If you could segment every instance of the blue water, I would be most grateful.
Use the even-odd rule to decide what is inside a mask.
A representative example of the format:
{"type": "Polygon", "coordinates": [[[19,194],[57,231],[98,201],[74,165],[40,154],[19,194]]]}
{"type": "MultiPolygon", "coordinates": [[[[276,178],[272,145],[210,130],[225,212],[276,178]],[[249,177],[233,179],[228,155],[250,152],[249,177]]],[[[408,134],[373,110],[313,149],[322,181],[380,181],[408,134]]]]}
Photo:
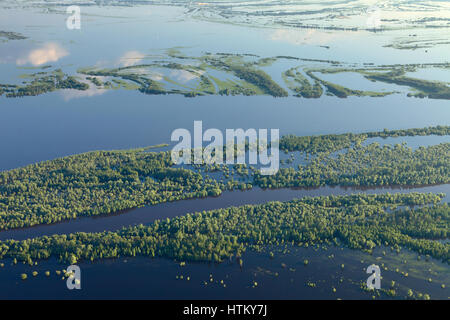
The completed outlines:
{"type": "MultiPolygon", "coordinates": [[[[180,96],[149,96],[133,91],[119,90],[101,91],[93,88],[85,92],[69,90],[16,99],[0,98],[0,171],[16,168],[40,161],[100,149],[125,149],[169,142],[172,131],[178,128],[192,129],[194,120],[202,120],[205,129],[210,128],[279,128],[281,134],[308,135],[415,128],[450,124],[450,105],[449,101],[407,98],[405,93],[382,98],[354,97],[343,99],[325,96],[319,99],[214,96],[191,98],[180,96]]],[[[373,35],[363,32],[353,33],[247,27],[194,20],[185,16],[183,8],[151,6],[123,7],[82,7],[82,30],[66,30],[64,8],[59,7],[60,13],[48,13],[46,7],[21,10],[0,8],[0,30],[20,32],[30,39],[0,43],[0,83],[21,83],[21,74],[37,72],[46,64],[74,75],[79,67],[120,67],[129,52],[143,59],[135,62],[145,63],[162,56],[167,48],[178,47],[183,54],[198,56],[208,52],[251,53],[265,57],[288,55],[303,58],[343,61],[349,63],[372,63],[381,64],[446,62],[448,54],[441,47],[425,50],[399,50],[381,47],[397,36],[407,36],[408,30],[373,35]],[[47,52],[49,47],[56,48],[56,54],[47,52]],[[318,45],[330,45],[330,50],[318,45]]],[[[331,265],[326,258],[331,252],[317,252],[312,249],[302,249],[270,260],[266,254],[246,253],[243,271],[232,261],[220,265],[192,264],[181,270],[178,263],[162,259],[151,260],[145,258],[109,260],[97,263],[80,263],[85,276],[81,292],[67,291],[64,283],[53,271],[65,267],[52,259],[35,266],[11,266],[9,260],[0,271],[0,298],[327,298],[371,298],[360,291],[359,286],[346,280],[335,296],[331,290],[342,276],[357,282],[365,280],[361,253],[333,248],[337,258],[331,265]],[[228,289],[215,282],[205,289],[203,281],[209,281],[210,272],[217,279],[224,279],[228,289]],[[193,281],[181,281],[174,278],[181,273],[190,274],[193,281]],[[304,272],[301,261],[307,256],[313,267],[304,272]],[[258,267],[280,272],[280,277],[276,278],[262,271],[258,267]],[[318,281],[318,289],[305,288],[306,281],[318,281]],[[279,266],[283,262],[299,271],[293,272],[279,266]],[[29,280],[21,282],[20,272],[28,272],[29,280]],[[49,279],[42,275],[47,268],[53,272],[49,279]],[[261,284],[255,289],[250,288],[254,280],[261,284]],[[39,275],[35,278],[29,273],[38,269],[39,275]],[[349,268],[342,271],[339,266],[344,262],[349,268]]],[[[244,192],[224,193],[221,197],[183,201],[138,209],[118,215],[98,218],[86,218],[53,225],[0,233],[0,238],[22,238],[66,232],[115,230],[123,226],[152,222],[154,219],[227,206],[276,200],[287,200],[304,195],[347,194],[363,190],[336,188],[321,188],[310,190],[252,190],[244,192]]],[[[447,298],[448,292],[440,288],[441,281],[449,286],[448,267],[433,261],[419,265],[419,269],[436,268],[439,279],[430,284],[419,277],[411,276],[406,283],[431,294],[433,298],[447,298]]],[[[412,147],[448,142],[448,137],[428,137],[373,139],[367,141],[392,144],[406,142],[412,147]]],[[[448,191],[448,185],[411,190],[395,189],[364,190],[368,192],[448,191]]],[[[282,62],[265,69],[279,82],[282,68],[292,67],[289,63],[282,62]]],[[[432,69],[418,74],[427,78],[445,81],[446,71],[432,69]]],[[[362,88],[378,89],[380,84],[354,83],[362,88]]],[[[402,281],[398,274],[387,273],[386,280],[402,281]]],[[[346,75],[345,80],[349,85],[360,78],[346,75]]],[[[376,257],[365,257],[368,266],[376,257]]],[[[297,61],[292,66],[309,64],[304,61],[297,61]]]]}
{"type": "Polygon", "coordinates": [[[217,128],[221,130],[228,128],[279,128],[281,135],[286,134],[307,135],[336,133],[376,131],[385,129],[401,129],[440,125],[448,125],[450,117],[449,102],[440,100],[407,99],[402,96],[393,96],[377,99],[353,97],[342,99],[327,96],[321,99],[275,98],[262,96],[250,97],[237,96],[233,97],[212,96],[189,98],[174,95],[168,96],[150,96],[132,91],[117,91],[113,90],[100,95],[69,100],[65,100],[61,91],[40,96],[11,99],[0,97],[0,149],[2,153],[0,160],[0,170],[5,170],[41,161],[78,153],[101,149],[124,149],[169,142],[172,131],[178,128],[193,130],[193,120],[202,120],[204,128],[217,128]]]}

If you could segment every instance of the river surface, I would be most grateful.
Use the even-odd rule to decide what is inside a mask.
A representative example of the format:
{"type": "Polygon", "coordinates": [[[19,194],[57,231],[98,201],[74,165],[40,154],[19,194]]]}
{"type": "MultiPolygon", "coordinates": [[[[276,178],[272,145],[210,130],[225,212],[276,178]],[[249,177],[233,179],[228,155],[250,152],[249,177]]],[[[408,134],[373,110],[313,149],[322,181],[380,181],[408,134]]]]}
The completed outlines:
{"type": "MultiPolygon", "coordinates": [[[[265,96],[210,96],[191,98],[175,95],[153,96],[130,90],[100,90],[92,86],[88,91],[62,90],[37,96],[11,99],[0,96],[0,170],[6,170],[41,161],[78,153],[101,149],[124,149],[170,142],[171,132],[179,127],[193,130],[193,120],[202,120],[204,128],[216,128],[222,130],[229,128],[277,128],[283,134],[305,135],[401,129],[450,124],[450,101],[443,100],[407,98],[405,92],[382,98],[358,97],[341,98],[324,96],[320,99],[276,98],[265,96]]],[[[28,40],[11,40],[0,44],[0,83],[21,83],[23,74],[38,72],[42,66],[50,65],[76,75],[78,68],[94,66],[108,68],[147,63],[170,48],[176,48],[184,54],[195,57],[207,52],[248,53],[266,57],[282,55],[312,59],[337,60],[349,63],[395,64],[400,63],[438,63],[447,62],[441,47],[427,50],[397,50],[383,47],[381,39],[388,40],[396,35],[389,33],[374,34],[365,32],[349,33],[346,37],[341,33],[313,32],[308,36],[308,30],[256,28],[195,20],[184,15],[184,9],[179,7],[144,6],[130,7],[83,7],[81,30],[68,30],[65,26],[64,8],[58,8],[59,12],[40,8],[21,10],[0,8],[0,29],[24,33],[28,40]],[[296,41],[301,35],[313,41],[296,41]],[[320,47],[329,42],[333,44],[332,49],[320,47]]],[[[264,69],[280,83],[282,71],[289,67],[284,60],[264,69]]],[[[427,80],[435,74],[437,79],[450,78],[450,69],[426,69],[427,80]]],[[[360,79],[353,79],[350,74],[343,74],[341,79],[356,85],[361,83],[360,79]]]]}
{"type": "Polygon", "coordinates": [[[389,248],[379,248],[371,255],[354,250],[333,247],[323,248],[293,248],[289,246],[278,248],[270,248],[262,253],[247,249],[242,258],[244,262],[242,269],[236,260],[226,261],[219,264],[191,263],[181,266],[179,262],[167,259],[142,257],[110,259],[92,263],[80,262],[81,274],[81,290],[68,290],[65,279],[55,271],[68,267],[53,259],[40,262],[36,266],[14,265],[8,260],[0,271],[0,298],[5,299],[195,299],[371,299],[373,294],[362,291],[360,287],[367,279],[366,269],[370,264],[385,265],[388,269],[380,271],[383,278],[380,286],[384,289],[389,289],[393,280],[396,284],[397,298],[405,299],[408,288],[413,288],[415,292],[427,293],[434,299],[448,299],[450,281],[447,265],[433,259],[417,261],[417,255],[406,250],[396,253],[391,252],[389,248]],[[23,282],[20,278],[21,273],[26,273],[29,278],[23,282]],[[269,258],[269,251],[274,253],[274,258],[269,258]],[[305,258],[309,261],[308,266],[303,265],[305,258]],[[35,277],[30,274],[34,271],[39,273],[35,277]],[[45,271],[50,271],[50,276],[45,276],[45,271]],[[307,284],[316,284],[312,288],[307,284]],[[447,287],[442,290],[442,283],[447,287]],[[403,273],[407,272],[408,276],[404,277],[403,273]]]}
{"type": "MultiPolygon", "coordinates": [[[[0,97],[0,172],[37,162],[94,150],[126,149],[170,142],[170,134],[177,128],[193,129],[193,120],[202,120],[204,128],[257,128],[279,128],[281,134],[307,135],[415,128],[450,124],[450,101],[408,98],[404,92],[381,98],[359,97],[340,98],[324,96],[320,99],[274,98],[265,96],[243,97],[210,96],[191,98],[176,95],[152,96],[129,90],[93,90],[85,91],[63,90],[34,97],[11,99],[0,97]]],[[[158,6],[116,7],[83,7],[82,30],[67,30],[64,9],[58,11],[41,8],[15,9],[0,8],[0,30],[20,32],[29,39],[0,42],[0,83],[21,83],[24,73],[37,72],[46,64],[74,75],[79,67],[119,67],[129,64],[129,56],[137,63],[144,63],[170,48],[177,47],[186,54],[198,56],[207,52],[248,53],[268,57],[283,55],[312,59],[337,60],[352,63],[394,64],[448,62],[448,46],[414,50],[399,50],[383,47],[398,36],[408,36],[409,30],[375,34],[364,32],[331,32],[277,28],[257,28],[195,20],[185,16],[183,8],[158,6]]],[[[227,299],[313,299],[370,299],[371,295],[361,291],[359,284],[367,279],[365,268],[371,264],[384,262],[392,268],[382,272],[385,289],[393,279],[400,284],[398,297],[405,298],[406,289],[411,287],[436,299],[449,299],[450,269],[439,261],[418,259],[417,255],[404,250],[400,254],[389,252],[383,256],[380,249],[373,255],[340,248],[268,248],[276,253],[272,260],[267,252],[246,251],[242,270],[234,260],[218,264],[188,264],[184,267],[168,259],[124,258],[91,263],[80,262],[82,273],[82,290],[67,290],[65,283],[54,271],[67,267],[52,258],[35,266],[14,265],[8,260],[0,270],[0,298],[53,298],[74,299],[78,298],[227,299]],[[407,278],[394,270],[398,267],[411,275],[407,278]],[[20,281],[20,273],[28,273],[27,281],[20,281]],[[310,260],[309,266],[304,268],[303,259],[310,260]],[[43,275],[46,270],[52,271],[50,277],[43,275]],[[308,287],[307,283],[316,283],[316,288],[308,287]],[[39,272],[35,278],[30,274],[35,270],[39,272]],[[408,265],[402,265],[402,260],[408,260],[408,265]]],[[[256,204],[274,200],[284,201],[302,197],[335,194],[397,192],[445,192],[449,201],[450,184],[420,188],[385,188],[369,189],[335,188],[262,190],[258,188],[246,191],[225,192],[218,198],[193,199],[139,208],[113,215],[83,218],[50,225],[0,232],[0,240],[21,239],[54,234],[111,230],[188,213],[246,204],[256,204]]],[[[433,137],[370,139],[365,143],[393,144],[405,142],[413,148],[447,142],[449,137],[433,137]]],[[[450,69],[429,69],[413,73],[429,80],[449,81],[450,69]]],[[[359,75],[349,74],[343,78],[344,83],[362,89],[379,89],[378,85],[362,80],[359,75]]],[[[277,64],[267,69],[276,81],[280,81],[280,70],[277,64]]]]}
{"type": "Polygon", "coordinates": [[[128,210],[116,214],[93,217],[80,217],[76,219],[49,225],[41,225],[27,228],[4,231],[0,231],[0,240],[11,239],[19,240],[46,235],[82,232],[91,232],[114,231],[126,227],[139,224],[147,224],[159,219],[172,218],[190,213],[248,204],[259,204],[271,201],[286,201],[307,196],[340,195],[346,195],[356,193],[376,194],[389,192],[394,193],[425,192],[437,193],[442,192],[447,196],[442,200],[447,203],[450,199],[450,184],[442,185],[413,188],[397,187],[375,188],[363,188],[325,187],[306,189],[267,189],[255,188],[245,191],[231,191],[223,192],[221,196],[170,202],[128,210]]]}

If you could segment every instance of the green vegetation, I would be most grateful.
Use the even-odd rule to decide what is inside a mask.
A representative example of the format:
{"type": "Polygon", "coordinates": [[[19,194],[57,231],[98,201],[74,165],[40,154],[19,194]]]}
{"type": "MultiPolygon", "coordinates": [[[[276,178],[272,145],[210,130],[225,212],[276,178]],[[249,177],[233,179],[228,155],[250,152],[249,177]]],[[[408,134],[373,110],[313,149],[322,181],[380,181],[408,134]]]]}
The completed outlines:
{"type": "MultiPolygon", "coordinates": [[[[307,98],[321,98],[323,91],[321,84],[327,89],[327,95],[333,95],[340,98],[346,98],[349,96],[356,96],[361,97],[365,96],[376,97],[382,97],[395,93],[393,92],[380,92],[357,90],[348,88],[341,85],[326,81],[320,78],[314,73],[332,73],[355,72],[353,69],[305,69],[304,71],[307,76],[314,80],[314,88],[310,85],[308,80],[298,71],[295,75],[295,80],[302,83],[304,85],[299,88],[292,88],[300,94],[298,95],[307,98]]],[[[289,81],[289,74],[286,74],[286,81],[289,81]]],[[[290,77],[294,77],[291,73],[290,77]]]]}
{"type": "MultiPolygon", "coordinates": [[[[352,64],[329,60],[310,59],[282,56],[263,58],[249,54],[210,53],[197,57],[184,56],[177,48],[166,52],[167,56],[146,64],[135,65],[109,69],[87,68],[78,68],[78,73],[83,75],[98,88],[138,90],[143,93],[151,95],[170,94],[181,94],[187,97],[193,97],[205,95],[269,95],[275,97],[288,97],[289,93],[260,68],[270,65],[280,60],[296,62],[301,61],[304,65],[292,67],[285,71],[280,70],[284,83],[294,92],[294,96],[306,98],[320,98],[324,94],[341,98],[352,96],[382,97],[398,92],[390,91],[366,91],[349,88],[320,78],[321,74],[357,73],[369,80],[409,87],[412,91],[407,93],[407,97],[428,97],[434,99],[449,99],[450,93],[448,83],[440,81],[432,81],[417,79],[405,76],[406,72],[413,72],[421,68],[449,68],[449,63],[440,63],[376,66],[372,63],[352,64]],[[98,77],[104,77],[108,79],[103,81],[98,77]]],[[[75,77],[66,75],[59,69],[52,72],[40,72],[20,76],[32,79],[24,85],[0,84],[0,95],[6,93],[7,98],[28,95],[36,95],[58,89],[68,88],[86,90],[89,86],[76,80],[75,77]]]]}
{"type": "Polygon", "coordinates": [[[396,39],[391,43],[382,47],[384,47],[397,49],[402,50],[410,50],[425,49],[434,47],[440,45],[446,45],[450,44],[450,41],[445,37],[430,38],[429,36],[425,36],[419,37],[416,33],[407,37],[403,37],[396,39]]]}
{"type": "MultiPolygon", "coordinates": [[[[162,86],[159,82],[153,80],[138,73],[127,72],[127,70],[134,69],[150,67],[154,65],[141,65],[137,66],[125,67],[113,69],[104,69],[100,70],[94,69],[79,69],[78,72],[89,76],[89,78],[94,79],[93,75],[94,76],[108,77],[112,77],[127,81],[136,84],[139,91],[146,94],[164,94],[168,93],[162,86]]],[[[127,86],[122,82],[117,83],[125,87],[127,86]]]]}
{"type": "Polygon", "coordinates": [[[192,170],[172,168],[170,152],[145,152],[145,148],[124,151],[97,151],[44,162],[0,173],[0,230],[43,224],[48,224],[77,217],[112,213],[125,209],[164,202],[220,194],[222,190],[233,189],[243,184],[236,181],[219,182],[213,179],[205,178],[192,170]]]}
{"type": "Polygon", "coordinates": [[[98,87],[102,86],[103,84],[103,82],[97,78],[95,77],[86,77],[86,79],[91,81],[93,83],[98,87]]]}
{"type": "MultiPolygon", "coordinates": [[[[151,95],[157,94],[155,95],[162,94],[166,94],[167,92],[158,82],[146,79],[145,82],[146,82],[146,86],[140,88],[139,91],[146,94],[153,94],[151,95]]],[[[129,75],[128,78],[128,79],[132,79],[129,75]]],[[[137,81],[133,80],[136,82],[139,82],[137,81]]]]}
{"type": "Polygon", "coordinates": [[[380,92],[366,91],[350,89],[343,86],[326,81],[320,79],[316,76],[310,71],[306,73],[317,82],[315,83],[321,83],[327,88],[328,92],[340,98],[346,98],[349,96],[358,96],[383,97],[387,95],[393,94],[395,92],[380,92]]]}
{"type": "Polygon", "coordinates": [[[280,150],[304,152],[310,160],[297,168],[281,168],[276,175],[262,176],[258,170],[241,165],[229,167],[225,165],[199,165],[183,168],[173,166],[169,152],[149,152],[145,148],[121,151],[96,151],[43,162],[12,170],[0,172],[0,230],[48,224],[79,217],[114,213],[126,209],[178,200],[210,196],[218,196],[225,190],[248,189],[255,185],[266,188],[335,185],[368,186],[403,185],[424,185],[449,183],[450,158],[449,154],[450,142],[413,151],[404,145],[388,146],[381,147],[377,144],[361,145],[367,138],[410,135],[449,134],[450,127],[439,126],[430,128],[386,131],[360,134],[329,135],[305,137],[285,136],[280,141],[280,150]],[[207,172],[221,171],[223,178],[211,178],[207,172]]]}
{"type": "Polygon", "coordinates": [[[216,92],[216,90],[214,84],[207,76],[203,75],[200,76],[200,81],[199,86],[195,89],[200,92],[204,92],[207,94],[215,94],[216,92]]]}
{"type": "Polygon", "coordinates": [[[413,72],[420,68],[425,68],[431,66],[439,68],[447,68],[449,64],[416,65],[400,65],[360,68],[343,68],[329,69],[325,68],[309,69],[305,71],[307,75],[327,88],[329,94],[334,95],[341,98],[345,98],[349,96],[361,96],[382,97],[396,92],[379,92],[355,90],[344,87],[340,85],[329,82],[319,78],[315,73],[329,74],[330,73],[338,73],[355,72],[360,74],[370,81],[376,81],[410,87],[415,91],[407,93],[407,97],[417,97],[422,98],[427,97],[431,99],[450,99],[450,88],[447,82],[423,80],[405,76],[406,72],[413,72]]]}
{"type": "Polygon", "coordinates": [[[295,92],[296,92],[296,96],[300,97],[309,98],[320,98],[323,93],[323,89],[321,85],[319,80],[315,79],[314,85],[312,85],[304,75],[296,68],[292,68],[283,73],[283,77],[284,81],[288,84],[289,88],[295,92]],[[298,83],[301,86],[297,86],[298,83]]]}
{"type": "Polygon", "coordinates": [[[431,99],[450,99],[450,88],[447,83],[438,81],[431,81],[419,79],[408,77],[404,75],[405,71],[403,68],[400,72],[397,71],[385,73],[374,74],[365,76],[370,80],[378,81],[400,85],[408,86],[416,90],[416,93],[409,93],[408,96],[412,96],[422,98],[427,97],[431,99]]]}
{"type": "Polygon", "coordinates": [[[279,60],[275,57],[271,57],[267,58],[262,58],[260,59],[256,62],[254,64],[261,67],[265,67],[270,66],[274,63],[278,61],[279,60]]]}
{"type": "Polygon", "coordinates": [[[420,254],[426,254],[449,264],[449,244],[443,244],[433,239],[448,238],[448,227],[450,220],[450,211],[447,203],[438,204],[444,195],[414,193],[406,194],[388,194],[364,195],[360,194],[345,196],[310,197],[286,202],[271,202],[261,205],[248,205],[192,214],[162,221],[156,221],[150,225],[124,228],[117,232],[85,233],[47,236],[20,241],[10,240],[0,242],[0,258],[12,258],[32,264],[34,260],[56,257],[66,262],[107,258],[113,258],[121,256],[142,256],[175,258],[181,261],[213,261],[218,262],[235,255],[239,257],[248,245],[262,246],[289,243],[301,246],[316,244],[341,245],[354,249],[370,252],[377,246],[389,246],[395,248],[406,247],[420,254]],[[400,209],[393,211],[386,211],[390,206],[430,205],[414,209],[400,209]]]}
{"type": "Polygon", "coordinates": [[[332,152],[351,147],[353,145],[358,145],[365,141],[366,139],[379,137],[381,138],[407,136],[421,136],[436,135],[441,136],[450,135],[450,126],[438,126],[434,127],[418,128],[396,130],[385,130],[377,132],[372,132],[357,134],[350,133],[342,134],[336,134],[313,136],[300,136],[288,135],[281,138],[279,145],[280,149],[286,151],[299,151],[314,154],[321,152],[332,152]]]}
{"type": "Polygon", "coordinates": [[[34,96],[60,89],[67,89],[86,90],[90,87],[88,84],[78,81],[75,77],[66,75],[62,71],[60,68],[51,72],[40,72],[32,75],[32,80],[29,82],[25,82],[25,85],[8,85],[0,84],[0,95],[4,94],[9,98],[13,97],[34,96]]]}
{"type": "Polygon", "coordinates": [[[268,94],[274,97],[285,97],[289,94],[275,82],[266,73],[261,70],[254,69],[250,67],[230,64],[225,66],[225,68],[231,71],[238,77],[256,86],[261,89],[264,93],[268,94]]]}
{"type": "Polygon", "coordinates": [[[230,87],[223,88],[224,82],[218,84],[220,89],[219,94],[242,94],[246,95],[265,94],[275,97],[285,97],[289,94],[281,87],[265,72],[256,68],[259,66],[269,65],[277,60],[277,58],[265,58],[261,59],[256,62],[249,62],[244,59],[250,56],[255,57],[252,55],[229,54],[219,53],[215,55],[209,53],[202,57],[198,58],[203,64],[205,69],[208,68],[208,69],[224,71],[233,75],[243,80],[242,84],[230,88],[230,87]]]}
{"type": "Polygon", "coordinates": [[[281,168],[275,175],[263,176],[257,170],[254,174],[254,184],[264,188],[297,187],[315,187],[327,185],[356,186],[375,186],[402,185],[415,186],[450,183],[450,142],[426,148],[422,147],[414,151],[404,145],[391,146],[387,145],[382,147],[376,143],[367,146],[357,146],[350,148],[346,152],[337,154],[320,154],[312,160],[310,164],[299,166],[298,170],[291,168],[281,168]]]}
{"type": "MultiPolygon", "coordinates": [[[[78,72],[92,76],[105,76],[116,77],[126,80],[132,81],[140,85],[140,91],[147,94],[183,94],[188,97],[207,94],[215,94],[216,91],[214,83],[216,78],[211,75],[206,75],[207,68],[225,71],[243,80],[242,83],[222,81],[222,83],[216,83],[219,88],[219,94],[226,95],[230,95],[242,94],[246,95],[267,94],[277,97],[283,97],[288,95],[286,91],[280,87],[266,73],[243,61],[241,55],[233,55],[219,54],[217,55],[208,55],[196,58],[190,58],[201,62],[201,66],[191,65],[172,62],[168,63],[162,62],[111,69],[98,70],[90,69],[80,69],[78,72]],[[181,89],[166,89],[162,83],[151,79],[152,69],[159,68],[171,70],[182,70],[190,73],[199,80],[197,86],[193,88],[181,84],[173,79],[168,75],[162,77],[169,83],[179,86],[181,89]]],[[[180,56],[179,50],[169,53],[170,57],[184,60],[189,59],[185,56],[180,56]]]]}
{"type": "Polygon", "coordinates": [[[368,138],[383,137],[438,135],[450,135],[450,126],[438,126],[426,128],[401,130],[388,130],[358,134],[348,134],[296,137],[291,135],[282,137],[280,141],[280,149],[286,151],[298,151],[314,156],[309,164],[299,166],[298,170],[291,168],[282,168],[273,176],[263,176],[255,171],[253,184],[266,188],[295,187],[316,187],[326,185],[369,186],[404,185],[426,185],[446,183],[450,183],[450,160],[449,153],[450,143],[445,143],[425,148],[421,147],[414,151],[404,145],[391,146],[387,145],[382,147],[378,144],[361,145],[368,138]]]}
{"type": "Polygon", "coordinates": [[[4,38],[7,40],[23,40],[28,38],[26,37],[21,34],[16,32],[2,31],[0,29],[0,38],[4,38]]]}
{"type": "Polygon", "coordinates": [[[245,81],[233,81],[229,79],[225,81],[219,79],[213,76],[209,76],[217,85],[219,89],[218,94],[223,95],[241,95],[250,96],[262,94],[262,91],[258,88],[249,84],[245,83],[245,81]]]}

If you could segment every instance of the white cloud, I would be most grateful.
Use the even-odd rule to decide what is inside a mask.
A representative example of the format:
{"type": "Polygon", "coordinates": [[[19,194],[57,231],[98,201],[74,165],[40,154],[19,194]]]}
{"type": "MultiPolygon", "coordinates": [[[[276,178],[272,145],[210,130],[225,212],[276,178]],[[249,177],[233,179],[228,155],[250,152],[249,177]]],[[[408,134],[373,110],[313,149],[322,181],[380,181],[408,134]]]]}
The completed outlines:
{"type": "Polygon", "coordinates": [[[150,79],[154,81],[162,81],[164,78],[162,74],[160,73],[155,72],[150,75],[150,79]]]}
{"type": "Polygon", "coordinates": [[[125,54],[121,56],[117,62],[117,64],[126,67],[132,66],[137,64],[145,58],[144,54],[138,51],[129,51],[125,53],[125,54]]]}
{"type": "Polygon", "coordinates": [[[56,43],[46,43],[40,48],[31,50],[28,54],[24,56],[17,59],[16,62],[17,65],[32,64],[33,66],[37,66],[45,64],[49,62],[55,62],[69,54],[68,51],[63,48],[56,43]]]}
{"type": "MultiPolygon", "coordinates": [[[[109,89],[104,89],[96,87],[96,86],[91,83],[89,83],[85,76],[80,81],[89,85],[89,87],[87,90],[65,89],[61,90],[60,93],[65,101],[67,101],[78,98],[89,97],[105,94],[108,90],[109,89]]],[[[107,81],[106,80],[106,77],[99,76],[95,77],[103,82],[107,81]]]]}
{"type": "Polygon", "coordinates": [[[108,90],[106,89],[99,89],[92,85],[90,85],[90,87],[86,90],[66,89],[60,91],[60,93],[65,101],[67,101],[78,98],[89,97],[105,94],[108,90]]]}
{"type": "Polygon", "coordinates": [[[172,70],[170,74],[170,76],[181,82],[188,82],[192,80],[200,77],[200,75],[195,73],[184,70],[172,70]]]}

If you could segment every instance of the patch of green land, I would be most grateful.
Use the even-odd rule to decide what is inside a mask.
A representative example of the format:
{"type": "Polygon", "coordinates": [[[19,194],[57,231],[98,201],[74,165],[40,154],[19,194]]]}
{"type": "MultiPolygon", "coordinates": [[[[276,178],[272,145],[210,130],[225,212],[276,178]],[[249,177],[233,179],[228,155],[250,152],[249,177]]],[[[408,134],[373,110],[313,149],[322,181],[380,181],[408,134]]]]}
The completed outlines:
{"type": "Polygon", "coordinates": [[[16,32],[2,31],[0,29],[0,39],[3,38],[7,40],[23,40],[28,38],[26,37],[21,34],[16,32]]]}
{"type": "Polygon", "coordinates": [[[307,98],[320,98],[323,93],[323,89],[319,80],[315,80],[314,84],[311,84],[309,80],[296,68],[292,68],[284,72],[282,76],[284,80],[287,84],[290,89],[296,93],[295,96],[307,98]]]}
{"type": "MultiPolygon", "coordinates": [[[[371,64],[365,64],[361,66],[330,68],[330,66],[344,66],[341,62],[333,61],[280,56],[279,57],[261,58],[255,61],[246,59],[250,56],[254,59],[254,55],[230,54],[221,53],[217,54],[208,53],[200,57],[186,57],[177,50],[171,53],[171,57],[186,60],[200,61],[200,65],[173,63],[159,64],[165,68],[188,71],[193,73],[201,72],[199,84],[195,88],[191,89],[166,76],[165,80],[180,87],[180,90],[165,90],[162,85],[155,87],[157,81],[152,82],[151,90],[140,89],[140,91],[151,94],[170,93],[176,93],[190,96],[216,94],[227,95],[255,95],[266,94],[275,97],[285,97],[289,94],[267,74],[257,67],[270,65],[281,59],[306,62],[306,66],[296,66],[282,72],[282,78],[290,90],[294,91],[295,96],[307,98],[320,98],[326,90],[326,94],[342,98],[353,96],[383,97],[395,93],[394,91],[382,92],[359,90],[348,88],[336,83],[321,79],[318,74],[355,72],[360,74],[369,80],[410,87],[414,92],[408,92],[408,96],[427,97],[434,99],[448,99],[448,86],[445,82],[422,80],[404,76],[405,72],[428,67],[447,68],[449,64],[375,66],[371,64]],[[210,71],[217,70],[241,79],[241,82],[229,79],[221,79],[210,71]],[[325,65],[321,68],[312,68],[308,65],[317,63],[325,65]]],[[[150,64],[94,73],[98,75],[121,76],[117,71],[128,69],[134,71],[144,68],[150,67],[150,64]]],[[[132,74],[127,77],[140,78],[139,74],[132,74]]],[[[155,68],[158,63],[151,65],[155,68]]],[[[93,74],[91,70],[88,74],[93,74]]]]}
{"type": "Polygon", "coordinates": [[[25,81],[23,85],[14,85],[0,84],[0,96],[4,94],[7,98],[15,97],[34,96],[61,89],[67,89],[86,90],[90,87],[88,84],[78,81],[75,77],[64,74],[60,68],[51,72],[41,72],[35,73],[26,77],[22,75],[22,78],[28,78],[32,80],[28,81],[25,81]]]}
{"type": "Polygon", "coordinates": [[[382,147],[377,144],[361,145],[369,137],[381,137],[405,135],[413,136],[435,134],[450,135],[450,127],[434,127],[430,128],[375,132],[364,134],[349,134],[299,137],[287,135],[280,140],[280,149],[284,151],[301,151],[311,160],[297,167],[282,168],[273,176],[262,176],[256,168],[239,165],[194,165],[181,168],[172,164],[170,152],[147,152],[143,149],[119,151],[96,151],[43,162],[0,173],[0,230],[47,224],[79,217],[113,213],[121,210],[178,200],[219,195],[225,190],[246,189],[258,186],[265,188],[300,187],[317,187],[327,185],[356,186],[383,186],[394,185],[417,186],[450,183],[450,142],[412,150],[405,145],[387,146],[382,147]],[[208,171],[222,172],[224,177],[216,178],[201,174],[208,171]]]}
{"type": "MultiPolygon", "coordinates": [[[[324,94],[341,98],[352,96],[383,97],[399,91],[371,91],[354,89],[321,78],[320,74],[335,74],[358,73],[368,80],[388,84],[394,84],[404,87],[408,97],[427,97],[431,99],[450,99],[449,82],[424,80],[405,76],[406,72],[412,72],[424,68],[449,69],[449,63],[394,65],[385,65],[377,66],[372,63],[354,64],[347,64],[338,61],[300,58],[285,56],[262,58],[248,54],[207,53],[198,57],[184,56],[178,49],[168,50],[167,57],[160,57],[151,63],[109,69],[87,68],[78,68],[78,73],[84,76],[97,88],[138,90],[143,93],[151,95],[166,94],[181,94],[187,97],[210,95],[269,95],[275,97],[286,97],[290,94],[266,72],[261,67],[270,65],[280,60],[292,61],[293,64],[302,60],[302,65],[295,65],[287,70],[280,70],[284,84],[298,97],[309,98],[321,98],[324,94]]],[[[35,95],[60,88],[61,79],[54,79],[55,85],[50,84],[47,72],[42,71],[37,73],[21,75],[22,79],[32,79],[32,83],[26,83],[19,94],[12,89],[16,86],[9,84],[0,85],[0,94],[7,93],[6,97],[14,97],[22,95],[35,95]]],[[[75,77],[67,76],[70,83],[62,84],[81,91],[84,85],[74,82],[75,77]]]]}
{"type": "Polygon", "coordinates": [[[8,240],[0,242],[0,258],[11,258],[31,264],[36,260],[56,257],[65,262],[73,264],[81,260],[93,260],[126,256],[142,256],[175,258],[182,261],[212,261],[219,262],[234,256],[240,256],[249,245],[266,246],[287,243],[298,246],[309,246],[317,244],[340,245],[353,249],[371,252],[378,246],[387,246],[396,249],[403,247],[449,263],[449,246],[433,239],[447,238],[450,219],[450,210],[447,203],[439,204],[443,195],[417,193],[403,194],[387,194],[365,195],[361,194],[344,196],[308,197],[287,202],[271,202],[260,205],[249,205],[215,210],[187,215],[155,222],[147,226],[128,227],[115,232],[89,233],[80,233],[37,238],[20,241],[8,240]],[[425,204],[430,206],[411,209],[386,210],[392,206],[420,206],[425,204]]]}
{"type": "Polygon", "coordinates": [[[370,80],[396,84],[406,86],[413,88],[416,92],[408,93],[408,96],[410,96],[422,98],[427,97],[431,99],[441,99],[450,100],[450,87],[447,83],[439,81],[432,81],[419,79],[408,77],[404,75],[406,70],[403,67],[402,69],[389,72],[385,73],[379,73],[366,75],[365,77],[370,80]]]}
{"type": "MultiPolygon", "coordinates": [[[[358,73],[370,81],[375,81],[408,87],[413,90],[406,95],[409,97],[418,97],[422,98],[427,97],[431,99],[450,99],[450,88],[447,82],[423,80],[405,76],[405,72],[413,72],[420,68],[426,68],[426,65],[395,65],[391,66],[382,66],[378,67],[370,66],[363,68],[304,68],[303,70],[307,76],[314,80],[314,85],[299,71],[299,67],[290,69],[283,74],[283,78],[291,90],[295,91],[297,95],[307,98],[317,98],[322,96],[321,84],[327,89],[327,94],[341,98],[345,98],[349,96],[360,96],[381,97],[396,93],[395,91],[385,92],[380,92],[357,90],[345,87],[344,86],[321,79],[316,73],[323,74],[337,74],[351,72],[358,73]]],[[[447,64],[438,64],[438,68],[447,68],[447,64]]]]}

